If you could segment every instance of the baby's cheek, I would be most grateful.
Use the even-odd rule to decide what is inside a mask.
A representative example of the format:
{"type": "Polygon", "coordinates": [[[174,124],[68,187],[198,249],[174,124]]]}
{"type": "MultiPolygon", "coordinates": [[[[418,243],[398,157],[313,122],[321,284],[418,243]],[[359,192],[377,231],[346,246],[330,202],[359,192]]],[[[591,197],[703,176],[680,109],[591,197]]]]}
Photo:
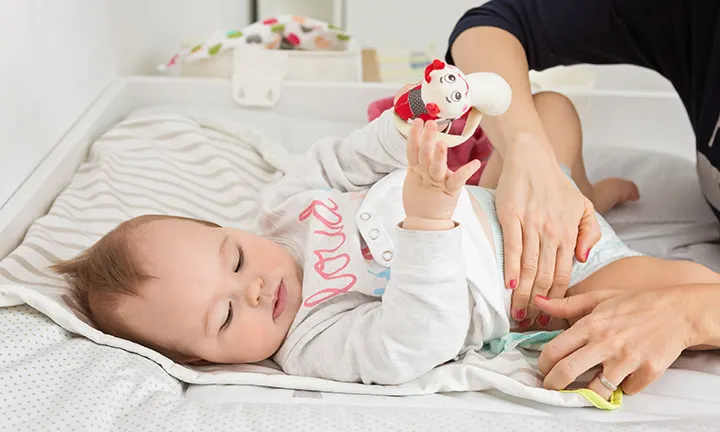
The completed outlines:
{"type": "Polygon", "coordinates": [[[252,313],[247,313],[238,329],[238,346],[233,348],[242,352],[242,355],[252,358],[252,361],[260,361],[269,358],[278,348],[283,339],[283,335],[279,335],[278,329],[268,314],[262,313],[264,310],[259,310],[252,313]]]}

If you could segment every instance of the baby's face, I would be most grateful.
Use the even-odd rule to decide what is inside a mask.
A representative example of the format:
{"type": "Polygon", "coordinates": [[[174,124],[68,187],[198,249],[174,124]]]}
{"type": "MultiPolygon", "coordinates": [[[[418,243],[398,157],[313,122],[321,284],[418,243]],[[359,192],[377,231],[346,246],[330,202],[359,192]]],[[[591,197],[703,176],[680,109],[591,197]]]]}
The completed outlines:
{"type": "Polygon", "coordinates": [[[176,220],[157,220],[139,228],[136,234],[139,263],[152,278],[139,287],[139,296],[122,300],[118,311],[131,330],[161,347],[182,352],[190,356],[190,360],[204,360],[216,363],[252,363],[269,358],[281,345],[301,304],[301,270],[287,250],[274,242],[236,229],[210,227],[192,221],[176,220]]]}

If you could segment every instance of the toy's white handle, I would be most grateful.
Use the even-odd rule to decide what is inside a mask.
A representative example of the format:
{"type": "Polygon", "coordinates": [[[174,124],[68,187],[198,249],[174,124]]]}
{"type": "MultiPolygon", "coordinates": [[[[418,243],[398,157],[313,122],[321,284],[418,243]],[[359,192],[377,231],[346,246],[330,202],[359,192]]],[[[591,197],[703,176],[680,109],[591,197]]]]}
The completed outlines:
{"type": "Polygon", "coordinates": [[[486,115],[495,116],[501,115],[509,109],[512,98],[512,91],[509,84],[498,74],[486,72],[478,72],[466,75],[471,91],[471,105],[475,107],[486,115]]]}
{"type": "MultiPolygon", "coordinates": [[[[472,108],[466,122],[465,126],[461,135],[454,135],[441,132],[436,132],[436,141],[443,141],[449,148],[457,146],[465,142],[474,134],[480,123],[480,121],[483,115],[479,110],[472,108]]],[[[411,123],[406,122],[396,115],[394,115],[394,120],[397,128],[404,136],[408,136],[411,125],[411,123]]]]}

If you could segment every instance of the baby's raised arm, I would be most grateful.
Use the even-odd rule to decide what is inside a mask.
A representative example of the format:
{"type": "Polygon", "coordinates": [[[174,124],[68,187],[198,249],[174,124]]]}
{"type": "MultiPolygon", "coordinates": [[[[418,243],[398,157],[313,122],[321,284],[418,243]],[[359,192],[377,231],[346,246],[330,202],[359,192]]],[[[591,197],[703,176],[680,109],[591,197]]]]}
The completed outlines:
{"type": "Polygon", "coordinates": [[[369,187],[391,172],[399,168],[404,168],[407,164],[405,153],[406,139],[398,130],[393,120],[394,112],[390,109],[365,126],[352,132],[344,138],[332,137],[323,139],[315,143],[293,171],[287,174],[279,181],[268,189],[265,204],[270,208],[280,205],[288,198],[298,193],[309,190],[328,188],[336,189],[343,192],[351,192],[369,187]]]}

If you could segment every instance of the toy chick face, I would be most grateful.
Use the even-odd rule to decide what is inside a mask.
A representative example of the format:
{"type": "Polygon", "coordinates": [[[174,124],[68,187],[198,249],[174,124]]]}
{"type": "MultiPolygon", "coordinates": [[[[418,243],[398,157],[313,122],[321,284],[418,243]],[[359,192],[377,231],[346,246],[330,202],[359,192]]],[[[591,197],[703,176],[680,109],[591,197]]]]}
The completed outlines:
{"type": "Polygon", "coordinates": [[[435,104],[438,109],[438,118],[452,120],[460,117],[466,113],[470,108],[470,87],[467,80],[462,72],[454,66],[448,65],[443,62],[438,67],[428,70],[425,75],[425,82],[422,87],[422,97],[425,102],[429,104],[435,104]]]}

